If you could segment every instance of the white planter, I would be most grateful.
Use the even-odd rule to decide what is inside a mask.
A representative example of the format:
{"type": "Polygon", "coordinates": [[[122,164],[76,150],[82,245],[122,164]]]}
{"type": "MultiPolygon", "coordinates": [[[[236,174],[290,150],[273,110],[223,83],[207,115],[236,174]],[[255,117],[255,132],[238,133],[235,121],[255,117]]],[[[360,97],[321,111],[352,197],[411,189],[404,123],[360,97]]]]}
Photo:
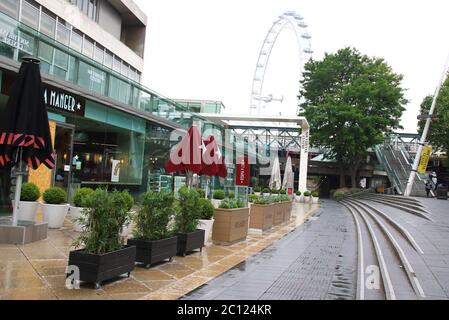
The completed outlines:
{"type": "Polygon", "coordinates": [[[69,206],[68,204],[55,205],[51,204],[42,204],[43,212],[43,220],[48,223],[48,228],[53,229],[58,229],[64,226],[64,220],[68,212],[69,206]]]}
{"type": "Polygon", "coordinates": [[[219,207],[221,204],[223,200],[212,199],[212,203],[214,206],[214,208],[219,208],[219,207]]]}
{"type": "Polygon", "coordinates": [[[81,217],[82,211],[85,208],[79,207],[72,207],[71,205],[70,210],[70,214],[72,221],[74,225],[74,231],[77,232],[82,232],[82,226],[77,222],[75,220],[81,217]]]}
{"type": "Polygon", "coordinates": [[[312,203],[314,204],[318,204],[319,202],[319,197],[312,197],[312,203]]]}
{"type": "Polygon", "coordinates": [[[263,193],[263,197],[267,197],[270,196],[270,193],[263,193]]]}
{"type": "Polygon", "coordinates": [[[205,238],[204,245],[206,245],[209,241],[211,238],[212,230],[214,222],[214,219],[210,219],[212,220],[199,220],[198,229],[206,230],[205,231],[205,238]]]}
{"type": "Polygon", "coordinates": [[[35,221],[36,219],[37,210],[39,206],[39,202],[35,201],[20,201],[19,204],[19,215],[18,219],[24,221],[35,221]]]}
{"type": "Polygon", "coordinates": [[[257,196],[260,196],[261,194],[261,192],[255,192],[253,193],[257,196]]]}

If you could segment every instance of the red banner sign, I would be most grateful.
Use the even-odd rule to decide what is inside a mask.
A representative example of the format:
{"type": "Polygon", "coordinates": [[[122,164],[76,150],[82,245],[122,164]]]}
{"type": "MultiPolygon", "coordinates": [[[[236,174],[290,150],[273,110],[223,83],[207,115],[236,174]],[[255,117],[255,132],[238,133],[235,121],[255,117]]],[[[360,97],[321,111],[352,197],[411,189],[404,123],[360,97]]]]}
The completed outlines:
{"type": "Polygon", "coordinates": [[[239,186],[249,186],[250,178],[250,167],[249,160],[247,156],[243,157],[241,157],[237,159],[236,170],[236,185],[239,186]]]}

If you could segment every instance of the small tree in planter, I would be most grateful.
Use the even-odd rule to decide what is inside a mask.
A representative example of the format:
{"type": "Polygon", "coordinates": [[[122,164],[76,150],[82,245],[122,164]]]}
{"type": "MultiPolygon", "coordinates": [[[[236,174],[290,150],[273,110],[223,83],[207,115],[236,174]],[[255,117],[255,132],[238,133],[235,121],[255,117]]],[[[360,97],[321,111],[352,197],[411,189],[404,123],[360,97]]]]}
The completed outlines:
{"type": "Polygon", "coordinates": [[[202,248],[204,245],[205,231],[197,228],[200,216],[199,213],[199,200],[200,198],[198,194],[195,190],[190,190],[186,187],[182,187],[179,191],[179,195],[178,208],[175,217],[175,228],[177,232],[178,240],[178,255],[185,256],[187,252],[190,252],[196,249],[200,249],[202,252],[202,248]]]}
{"type": "Polygon", "coordinates": [[[265,197],[270,195],[271,191],[269,188],[264,188],[262,191],[264,197],[265,195],[265,197]]]}
{"type": "Polygon", "coordinates": [[[36,215],[39,204],[38,200],[41,194],[39,188],[35,184],[31,183],[22,184],[20,200],[19,207],[19,220],[28,221],[36,221],[36,215]]]}
{"type": "Polygon", "coordinates": [[[301,202],[302,195],[301,191],[298,191],[295,193],[296,197],[295,195],[295,199],[297,202],[301,202]]]}
{"type": "Polygon", "coordinates": [[[133,232],[133,239],[128,239],[128,245],[132,245],[136,246],[136,261],[143,263],[148,269],[153,264],[169,258],[170,262],[177,252],[177,237],[173,233],[169,231],[168,226],[170,220],[174,213],[174,195],[169,192],[163,191],[161,192],[149,192],[144,195],[142,206],[134,217],[135,228],[133,232]]]}
{"type": "Polygon", "coordinates": [[[235,192],[231,191],[230,193],[229,191],[229,195],[228,198],[231,199],[235,199],[235,192]]]}
{"type": "Polygon", "coordinates": [[[312,198],[312,202],[313,204],[317,204],[319,201],[319,192],[317,191],[315,191],[311,193],[312,198]]]}
{"type": "Polygon", "coordinates": [[[206,198],[206,193],[204,189],[198,188],[196,189],[195,189],[197,193],[198,193],[200,198],[206,198]]]}
{"type": "Polygon", "coordinates": [[[215,208],[218,208],[223,200],[225,199],[225,191],[220,189],[213,192],[213,198],[212,202],[215,208]]]}
{"type": "Polygon", "coordinates": [[[120,193],[122,197],[125,204],[126,209],[129,214],[129,215],[128,219],[124,222],[123,229],[121,235],[121,236],[125,238],[128,237],[129,232],[130,232],[132,220],[132,215],[133,217],[134,213],[132,209],[134,205],[134,199],[130,193],[126,190],[125,190],[120,193]]]}
{"type": "Polygon", "coordinates": [[[88,203],[88,198],[94,195],[94,190],[90,188],[79,188],[74,194],[73,199],[73,204],[75,205],[70,207],[70,213],[72,220],[74,223],[74,231],[76,232],[80,232],[82,231],[82,227],[78,222],[83,210],[87,207],[88,203]]]}
{"type": "Polygon", "coordinates": [[[102,282],[119,276],[127,273],[129,278],[130,273],[134,268],[136,252],[136,247],[132,246],[124,246],[121,234],[124,223],[129,217],[126,203],[120,192],[116,191],[109,193],[105,190],[97,189],[92,196],[88,197],[86,209],[82,213],[79,222],[82,226],[83,231],[74,244],[76,248],[85,247],[82,249],[70,252],[68,266],[78,266],[80,273],[80,280],[95,284],[95,288],[100,288],[102,282]]]}
{"type": "Polygon", "coordinates": [[[280,195],[286,195],[287,193],[288,192],[284,189],[280,189],[279,192],[280,195]]]}
{"type": "Polygon", "coordinates": [[[255,194],[255,195],[260,196],[262,191],[262,188],[258,186],[257,186],[253,188],[253,190],[255,194]]]}
{"type": "Polygon", "coordinates": [[[311,202],[311,192],[307,191],[305,191],[304,194],[304,199],[305,203],[307,203],[311,202]]]}
{"type": "Polygon", "coordinates": [[[199,229],[205,230],[205,238],[204,245],[206,245],[209,241],[211,235],[212,229],[214,222],[214,207],[210,200],[204,198],[200,198],[199,201],[199,208],[200,218],[198,226],[198,230],[199,229]]]}
{"type": "Polygon", "coordinates": [[[61,188],[53,187],[46,190],[43,195],[44,204],[43,205],[43,218],[45,222],[48,222],[48,228],[53,229],[58,229],[63,227],[65,218],[68,212],[69,206],[66,202],[67,200],[67,193],[61,188]]]}

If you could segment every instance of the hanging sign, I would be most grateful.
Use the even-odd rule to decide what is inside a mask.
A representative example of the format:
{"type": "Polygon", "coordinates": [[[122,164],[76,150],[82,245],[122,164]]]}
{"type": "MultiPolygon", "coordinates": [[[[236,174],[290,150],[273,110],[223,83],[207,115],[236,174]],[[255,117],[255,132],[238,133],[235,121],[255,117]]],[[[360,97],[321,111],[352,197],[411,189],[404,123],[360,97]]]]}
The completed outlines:
{"type": "Polygon", "coordinates": [[[237,159],[236,170],[236,185],[239,186],[249,186],[250,167],[248,155],[237,159]]]}
{"type": "Polygon", "coordinates": [[[116,182],[116,183],[120,182],[120,169],[121,161],[119,160],[112,160],[112,167],[111,182],[116,182]]]}
{"type": "Polygon", "coordinates": [[[44,99],[47,107],[70,113],[79,115],[84,117],[85,111],[85,107],[86,103],[85,99],[79,96],[51,86],[44,84],[44,99]]]}
{"type": "Polygon", "coordinates": [[[428,146],[424,146],[423,149],[420,162],[418,169],[418,173],[422,174],[426,173],[428,164],[429,162],[432,151],[432,147],[428,146]]]}

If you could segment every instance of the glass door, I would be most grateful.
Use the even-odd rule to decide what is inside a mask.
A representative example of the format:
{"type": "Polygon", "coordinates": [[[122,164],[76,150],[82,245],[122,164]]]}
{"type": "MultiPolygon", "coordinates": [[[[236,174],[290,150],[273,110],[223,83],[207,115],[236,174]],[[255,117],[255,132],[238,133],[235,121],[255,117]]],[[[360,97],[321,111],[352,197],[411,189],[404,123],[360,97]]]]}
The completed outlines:
{"type": "Polygon", "coordinates": [[[72,158],[73,154],[73,147],[74,127],[69,125],[57,123],[56,128],[54,149],[55,155],[56,164],[55,168],[53,172],[53,186],[62,188],[67,192],[68,196],[68,200],[70,200],[72,191],[70,187],[71,185],[72,158]]]}

